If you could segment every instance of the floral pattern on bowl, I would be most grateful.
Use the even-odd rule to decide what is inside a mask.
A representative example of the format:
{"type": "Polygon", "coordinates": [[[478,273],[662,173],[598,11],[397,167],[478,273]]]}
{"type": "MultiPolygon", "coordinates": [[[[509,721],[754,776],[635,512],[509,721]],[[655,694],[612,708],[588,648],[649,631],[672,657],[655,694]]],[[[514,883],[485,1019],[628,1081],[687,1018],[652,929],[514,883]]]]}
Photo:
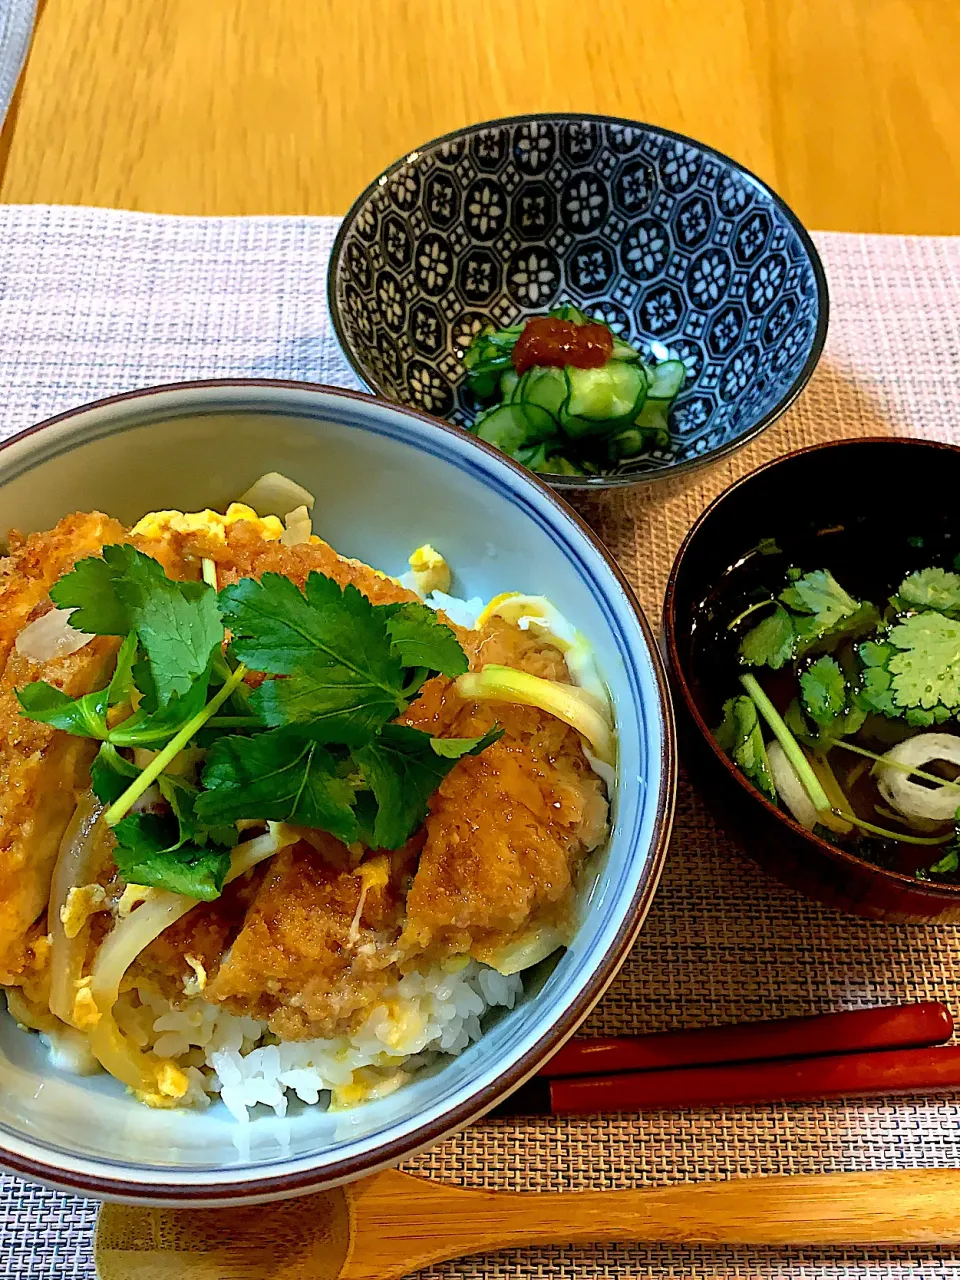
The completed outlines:
{"type": "Polygon", "coordinates": [[[490,122],[438,139],[397,162],[365,190],[343,222],[331,260],[329,290],[331,314],[348,359],[368,385],[385,396],[465,426],[478,408],[463,384],[461,353],[484,324],[505,326],[564,302],[573,302],[650,356],[683,360],[689,376],[671,414],[672,445],[614,477],[556,479],[571,486],[629,483],[662,471],[697,465],[743,444],[781,414],[810,377],[825,340],[828,306],[825,278],[815,248],[798,220],[773,192],[735,162],[689,139],[653,127],[596,116],[554,115],[490,122]]]}

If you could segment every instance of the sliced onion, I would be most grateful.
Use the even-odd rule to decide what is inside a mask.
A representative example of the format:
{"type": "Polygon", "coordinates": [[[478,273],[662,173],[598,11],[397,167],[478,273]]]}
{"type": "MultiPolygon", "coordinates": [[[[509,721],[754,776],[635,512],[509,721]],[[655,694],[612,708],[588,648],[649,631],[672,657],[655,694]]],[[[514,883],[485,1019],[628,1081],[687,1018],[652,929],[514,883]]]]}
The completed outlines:
{"type": "Polygon", "coordinates": [[[589,692],[602,703],[608,719],[612,722],[613,716],[609,692],[600,676],[592,650],[586,639],[546,597],[525,595],[518,593],[505,593],[493,598],[483,610],[477,622],[480,627],[489,617],[498,616],[526,631],[532,629],[553,644],[563,655],[573,683],[589,692]]]}
{"type": "Polygon", "coordinates": [[[19,655],[31,662],[40,664],[75,653],[91,642],[95,636],[75,629],[68,622],[74,610],[54,608],[27,625],[17,636],[14,647],[19,655]]]}
{"type": "Polygon", "coordinates": [[[799,824],[811,831],[819,820],[818,814],[797,772],[778,741],[773,739],[766,747],[767,759],[771,775],[777,792],[791,814],[799,824]]]}
{"type": "Polygon", "coordinates": [[[292,480],[278,472],[269,472],[260,477],[240,498],[239,502],[250,506],[261,516],[274,515],[280,517],[302,505],[312,510],[315,504],[315,498],[310,492],[292,480]]]}
{"type": "Polygon", "coordinates": [[[308,543],[312,535],[312,522],[309,511],[306,505],[302,505],[284,515],[285,530],[280,539],[281,544],[288,546],[294,546],[308,543]]]}
{"type": "Polygon", "coordinates": [[[473,952],[474,957],[506,976],[520,972],[538,963],[566,944],[567,940],[556,927],[548,924],[534,927],[519,937],[503,945],[492,948],[475,948],[473,952]]]}
{"type": "Polygon", "coordinates": [[[891,806],[908,818],[925,819],[942,823],[953,820],[960,809],[960,788],[944,780],[943,786],[926,785],[916,781],[902,768],[883,764],[886,760],[897,765],[921,769],[934,761],[945,761],[960,766],[960,735],[931,732],[917,735],[900,743],[884,754],[873,770],[880,792],[891,806]]]}
{"type": "Polygon", "coordinates": [[[460,697],[466,700],[498,701],[535,707],[553,715],[576,730],[603,762],[612,766],[616,761],[616,739],[601,701],[585,689],[536,676],[530,673],[501,665],[488,664],[479,672],[468,672],[457,679],[455,686],[460,697]]]}
{"type": "Polygon", "coordinates": [[[49,1005],[51,1012],[67,1024],[74,1025],[74,1001],[85,958],[90,926],[88,921],[72,939],[67,937],[61,915],[71,889],[95,881],[106,852],[107,831],[99,819],[103,807],[89,790],[81,796],[72,819],[63,836],[53,874],[48,906],[47,927],[51,937],[51,983],[49,1005]]]}
{"type": "MultiPolygon", "coordinates": [[[[777,739],[766,745],[768,763],[776,790],[791,814],[800,825],[811,831],[818,823],[838,834],[848,834],[852,829],[851,823],[828,811],[818,812],[796,770],[777,739]]],[[[832,771],[822,758],[808,756],[809,763],[821,784],[831,805],[838,808],[847,808],[848,801],[841,790],[832,771]]]]}

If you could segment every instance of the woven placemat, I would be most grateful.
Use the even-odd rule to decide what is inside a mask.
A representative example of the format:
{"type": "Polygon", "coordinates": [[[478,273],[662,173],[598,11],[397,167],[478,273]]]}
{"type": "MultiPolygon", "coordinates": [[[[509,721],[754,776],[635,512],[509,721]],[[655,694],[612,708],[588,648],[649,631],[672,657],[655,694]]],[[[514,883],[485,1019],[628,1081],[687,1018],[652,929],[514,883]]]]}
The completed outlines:
{"type": "MultiPolygon", "coordinates": [[[[5,208],[0,217],[0,435],[10,434],[65,407],[139,385],[220,374],[267,375],[356,385],[332,338],[324,297],[326,263],[336,223],[331,219],[180,220],[100,210],[5,208]]],[[[796,896],[761,874],[721,832],[685,777],[681,779],[677,824],[660,890],[638,944],[586,1030],[596,1034],[636,1032],[927,998],[943,999],[960,1014],[955,988],[960,972],[957,926],[883,925],[840,915],[796,896]]],[[[686,530],[705,504],[736,477],[790,448],[822,440],[874,434],[903,434],[960,440],[960,240],[818,235],[830,282],[833,311],[826,354],[807,392],[781,423],[733,458],[680,484],[658,487],[637,497],[590,501],[582,509],[618,556],[655,624],[671,560],[686,530]]],[[[960,1164],[960,1099],[952,1096],[598,1118],[484,1122],[407,1164],[408,1170],[469,1185],[521,1189],[605,1188],[746,1175],[960,1164]]],[[[960,1253],[927,1249],[895,1252],[622,1247],[517,1251],[435,1268],[424,1276],[478,1280],[561,1280],[629,1276],[857,1278],[960,1275],[960,1253]]],[[[7,1178],[0,1180],[0,1280],[94,1276],[89,1249],[95,1205],[7,1178]]]]}

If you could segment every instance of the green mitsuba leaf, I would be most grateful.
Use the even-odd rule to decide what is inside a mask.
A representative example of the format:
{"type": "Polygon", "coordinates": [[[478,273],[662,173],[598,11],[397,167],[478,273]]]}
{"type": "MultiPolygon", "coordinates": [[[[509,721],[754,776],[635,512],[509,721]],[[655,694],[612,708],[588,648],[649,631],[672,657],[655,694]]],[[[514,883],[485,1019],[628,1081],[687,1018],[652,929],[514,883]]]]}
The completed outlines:
{"type": "Polygon", "coordinates": [[[354,741],[368,735],[405,708],[404,667],[386,630],[389,613],[381,612],[352,585],[344,587],[317,573],[310,573],[303,593],[288,578],[266,573],[258,582],[247,578],[224,589],[220,596],[224,616],[233,634],[231,648],[237,658],[253,669],[289,678],[265,682],[250,699],[251,709],[270,726],[311,723],[313,737],[334,741],[354,741]]]}
{"type": "Polygon", "coordinates": [[[352,808],[355,791],[352,782],[342,774],[338,760],[321,745],[290,729],[278,729],[247,738],[236,735],[224,736],[209,749],[203,776],[204,789],[196,800],[195,811],[199,819],[210,826],[245,819],[266,819],[322,829],[348,844],[358,839],[359,830],[352,808]]]}
{"type": "Polygon", "coordinates": [[[405,667],[422,668],[453,678],[465,673],[470,665],[454,631],[439,619],[434,611],[424,605],[412,602],[403,605],[388,618],[387,629],[394,650],[405,667]]]}
{"type": "Polygon", "coordinates": [[[51,589],[51,597],[59,607],[73,608],[72,625],[93,634],[126,636],[134,631],[149,665],[158,705],[162,707],[174,696],[187,693],[197,678],[208,668],[214,650],[223,642],[223,631],[215,593],[206,583],[180,582],[168,578],[159,562],[128,545],[105,546],[101,556],[81,561],[51,589]]]}
{"type": "Polygon", "coordinates": [[[739,651],[741,663],[752,666],[767,666],[773,669],[781,668],[793,657],[796,646],[796,633],[792,618],[784,608],[778,605],[774,612],[746,633],[740,644],[739,651]]]}
{"type": "Polygon", "coordinates": [[[168,803],[179,827],[179,841],[181,845],[190,842],[202,846],[210,842],[231,848],[237,843],[238,833],[234,823],[220,823],[209,826],[202,821],[196,811],[196,804],[201,790],[177,774],[162,773],[156,781],[161,794],[168,803]]]}
{"type": "Polygon", "coordinates": [[[503,729],[496,725],[483,735],[470,738],[430,738],[430,745],[434,753],[444,759],[457,760],[466,755],[474,755],[478,754],[503,736],[503,729]]]}
{"type": "Polygon", "coordinates": [[[123,794],[130,782],[141,772],[139,768],[120,754],[116,747],[104,741],[91,767],[91,785],[96,796],[105,805],[112,804],[123,794]]]}
{"type": "Polygon", "coordinates": [[[220,896],[230,865],[231,857],[229,849],[213,846],[203,848],[181,840],[176,819],[171,815],[144,813],[127,816],[113,828],[116,841],[114,860],[121,875],[127,883],[142,884],[180,894],[202,901],[210,901],[220,896]]]}
{"type": "Polygon", "coordinates": [[[143,704],[133,715],[122,721],[109,732],[109,741],[119,747],[137,746],[155,749],[164,745],[190,720],[201,711],[207,700],[210,675],[208,668],[194,682],[184,694],[175,694],[165,705],[151,711],[143,704]]]}
{"type": "Polygon", "coordinates": [[[17,692],[22,714],[29,718],[75,735],[105,740],[109,735],[107,723],[107,711],[109,707],[129,699],[132,686],[131,668],[137,645],[136,636],[132,635],[126,638],[119,651],[114,676],[105,688],[74,699],[44,681],[33,682],[17,692]]]}
{"type": "Polygon", "coordinates": [[[715,731],[714,736],[719,746],[726,751],[756,787],[776,803],[777,795],[770,770],[762,735],[761,725],[755,703],[748,697],[742,695],[726,700],[723,709],[723,721],[715,731]]]}
{"type": "Polygon", "coordinates": [[[502,730],[496,727],[478,739],[440,740],[409,726],[390,724],[373,741],[353,752],[353,756],[374,795],[378,808],[373,828],[371,847],[389,849],[400,848],[427,816],[429,798],[462,755],[479,753],[501,736],[502,730]],[[451,742],[449,747],[441,745],[445,741],[451,742]]]}
{"type": "Polygon", "coordinates": [[[108,687],[74,700],[47,682],[39,681],[27,685],[16,694],[23,716],[75,735],[99,739],[106,739],[108,732],[106,717],[108,706],[108,687]]]}

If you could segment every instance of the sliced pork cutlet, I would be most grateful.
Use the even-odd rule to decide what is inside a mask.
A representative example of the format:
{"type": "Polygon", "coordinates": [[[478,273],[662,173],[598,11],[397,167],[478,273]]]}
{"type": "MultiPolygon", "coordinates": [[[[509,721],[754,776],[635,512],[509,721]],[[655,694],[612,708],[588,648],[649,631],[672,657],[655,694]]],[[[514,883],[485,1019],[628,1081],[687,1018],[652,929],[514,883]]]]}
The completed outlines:
{"type": "Polygon", "coordinates": [[[89,785],[89,768],[99,744],[67,734],[21,716],[15,691],[34,681],[44,680],[75,698],[102,686],[108,680],[119,641],[111,637],[97,637],[76,653],[41,663],[31,662],[16,651],[15,640],[24,627],[51,608],[49,588],[81,559],[97,554],[104,544],[123,540],[123,526],[101,514],[68,515],[52,531],[23,538],[11,535],[11,552],[0,564],[0,788],[0,984],[16,985],[33,963],[26,940],[30,927],[46,908],[51,878],[60,843],[81,791],[89,785]]]}

